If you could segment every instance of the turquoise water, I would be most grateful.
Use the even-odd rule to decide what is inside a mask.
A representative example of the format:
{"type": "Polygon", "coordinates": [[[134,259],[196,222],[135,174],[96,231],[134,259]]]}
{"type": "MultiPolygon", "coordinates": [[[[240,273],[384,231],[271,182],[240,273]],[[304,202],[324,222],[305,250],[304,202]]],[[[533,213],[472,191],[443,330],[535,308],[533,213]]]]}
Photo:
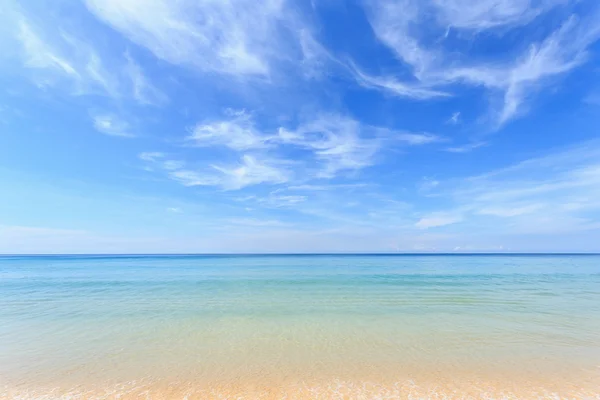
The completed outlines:
{"type": "Polygon", "coordinates": [[[0,383],[22,387],[39,384],[74,385],[149,379],[219,382],[251,380],[277,381],[300,379],[427,379],[454,375],[539,380],[577,376],[597,376],[600,359],[600,256],[564,255],[435,255],[364,255],[206,256],[0,256],[0,383]]]}

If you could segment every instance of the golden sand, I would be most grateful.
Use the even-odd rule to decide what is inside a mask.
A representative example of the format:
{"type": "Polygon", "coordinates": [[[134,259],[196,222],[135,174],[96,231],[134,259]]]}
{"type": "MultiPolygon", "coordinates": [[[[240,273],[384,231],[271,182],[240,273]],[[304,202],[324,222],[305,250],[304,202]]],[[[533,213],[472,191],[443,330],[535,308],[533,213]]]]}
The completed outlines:
{"type": "Polygon", "coordinates": [[[482,379],[475,374],[471,376],[461,376],[456,379],[443,378],[424,380],[416,380],[408,379],[395,382],[384,380],[349,380],[337,379],[302,381],[268,382],[259,379],[251,381],[246,380],[213,382],[141,379],[122,383],[63,385],[54,385],[39,386],[22,383],[4,387],[1,392],[0,399],[38,399],[42,400],[65,399],[73,400],[82,399],[155,399],[159,400],[178,399],[374,399],[442,399],[446,400],[465,399],[600,399],[600,379],[596,376],[579,377],[575,379],[556,377],[549,379],[516,379],[511,381],[487,379],[482,379]]]}

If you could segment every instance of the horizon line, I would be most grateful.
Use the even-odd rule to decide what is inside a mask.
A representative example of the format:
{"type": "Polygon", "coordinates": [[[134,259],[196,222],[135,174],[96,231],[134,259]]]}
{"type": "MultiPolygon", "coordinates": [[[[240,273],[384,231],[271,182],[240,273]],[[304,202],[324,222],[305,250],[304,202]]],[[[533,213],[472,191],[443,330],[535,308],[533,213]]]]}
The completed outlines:
{"type": "Polygon", "coordinates": [[[381,255],[388,256],[400,256],[404,255],[427,256],[435,256],[454,255],[458,256],[465,255],[509,255],[575,255],[600,255],[600,252],[288,252],[256,252],[246,253],[242,252],[238,253],[234,252],[229,253],[219,252],[211,253],[207,252],[205,253],[0,253],[0,257],[16,257],[65,256],[316,256],[320,255],[325,256],[329,255],[334,256],[377,256],[381,255]]]}

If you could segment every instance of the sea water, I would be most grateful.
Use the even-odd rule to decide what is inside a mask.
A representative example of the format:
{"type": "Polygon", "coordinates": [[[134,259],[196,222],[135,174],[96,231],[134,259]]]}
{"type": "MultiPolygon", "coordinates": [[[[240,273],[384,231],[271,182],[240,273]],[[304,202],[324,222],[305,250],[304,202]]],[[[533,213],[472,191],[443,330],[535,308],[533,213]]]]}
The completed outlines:
{"type": "Polygon", "coordinates": [[[295,398],[600,398],[600,256],[590,255],[252,255],[74,256],[0,256],[0,398],[295,398]]]}

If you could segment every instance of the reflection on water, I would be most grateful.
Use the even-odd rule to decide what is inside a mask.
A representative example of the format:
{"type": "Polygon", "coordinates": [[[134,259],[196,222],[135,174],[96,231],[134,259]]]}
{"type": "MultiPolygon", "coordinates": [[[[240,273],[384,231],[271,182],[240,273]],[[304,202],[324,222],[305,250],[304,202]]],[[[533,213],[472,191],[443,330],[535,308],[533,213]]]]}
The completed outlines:
{"type": "Polygon", "coordinates": [[[126,386],[132,395],[148,386],[167,397],[212,390],[217,397],[218,393],[258,393],[280,399],[285,387],[299,398],[322,391],[328,399],[342,390],[365,390],[367,398],[417,395],[433,398],[432,384],[444,393],[476,391],[473,396],[495,393],[515,393],[523,387],[562,392],[576,397],[597,395],[600,370],[600,256],[141,256],[89,257],[72,256],[66,257],[0,257],[0,384],[6,384],[5,394],[30,393],[33,398],[55,387],[65,390],[75,387],[101,397],[108,390],[124,395],[126,386]]]}

